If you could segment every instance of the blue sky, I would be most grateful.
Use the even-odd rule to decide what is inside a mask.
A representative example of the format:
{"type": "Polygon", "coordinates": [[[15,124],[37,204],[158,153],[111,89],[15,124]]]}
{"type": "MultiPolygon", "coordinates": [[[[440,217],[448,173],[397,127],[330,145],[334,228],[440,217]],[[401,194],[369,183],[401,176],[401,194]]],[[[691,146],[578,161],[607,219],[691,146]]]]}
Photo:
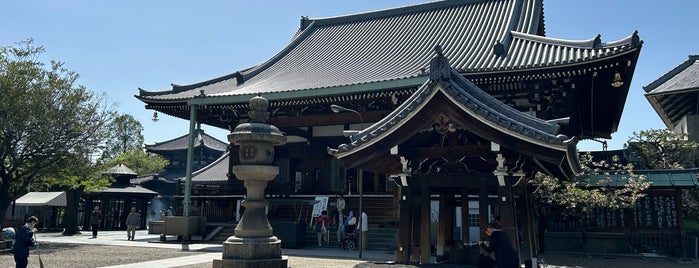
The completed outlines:
{"type": "MultiPolygon", "coordinates": [[[[51,60],[64,61],[67,67],[81,75],[79,83],[96,92],[105,92],[110,99],[117,104],[120,112],[131,114],[143,124],[145,141],[148,145],[186,134],[189,126],[187,121],[161,114],[158,122],[151,122],[152,110],[146,110],[143,103],[134,98],[140,88],[157,91],[170,89],[170,84],[191,84],[230,73],[265,61],[285,46],[299,27],[300,16],[321,18],[427,2],[423,0],[386,0],[238,1],[72,1],[5,0],[3,4],[3,14],[0,18],[0,46],[6,46],[28,38],[45,47],[44,62],[51,60]]],[[[544,0],[546,33],[549,37],[578,40],[592,38],[600,33],[603,42],[614,41],[625,37],[637,30],[644,43],[619,128],[609,141],[609,149],[620,149],[632,134],[641,130],[666,128],[643,95],[643,87],[687,59],[688,55],[699,54],[699,29],[694,18],[699,6],[699,1],[576,0],[544,0]]],[[[206,132],[225,141],[227,131],[204,126],[206,132]]],[[[593,142],[581,142],[579,150],[601,150],[601,144],[593,142]]]]}

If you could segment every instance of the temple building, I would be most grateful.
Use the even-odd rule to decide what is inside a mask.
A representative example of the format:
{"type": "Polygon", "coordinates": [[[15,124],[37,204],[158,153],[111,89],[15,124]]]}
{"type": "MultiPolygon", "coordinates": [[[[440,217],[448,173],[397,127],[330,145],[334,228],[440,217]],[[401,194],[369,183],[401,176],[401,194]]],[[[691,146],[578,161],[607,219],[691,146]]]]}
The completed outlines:
{"type": "MultiPolygon", "coordinates": [[[[182,210],[181,205],[181,195],[179,201],[177,201],[178,185],[178,181],[186,177],[186,167],[189,133],[175,138],[150,145],[145,145],[146,152],[157,154],[168,160],[168,164],[163,171],[157,174],[147,174],[139,176],[131,180],[131,182],[158,193],[158,196],[151,201],[148,208],[148,220],[158,220],[160,210],[167,211],[171,205],[173,208],[173,215],[182,210]]],[[[213,137],[204,132],[199,126],[193,134],[194,138],[193,167],[196,170],[202,169],[215,161],[228,152],[228,144],[213,137]]]]}
{"type": "MultiPolygon", "coordinates": [[[[369,215],[370,229],[394,235],[393,247],[399,262],[430,262],[433,256],[444,258],[455,244],[486,239],[480,227],[497,217],[518,248],[523,262],[537,255],[537,236],[531,212],[528,179],[539,171],[563,180],[573,178],[580,170],[576,145],[580,139],[609,138],[617,129],[642,44],[636,31],[619,40],[603,42],[600,35],[582,40],[565,40],[546,36],[543,0],[447,0],[320,19],[301,17],[299,30],[285,48],[260,64],[205,81],[187,85],[173,85],[170,90],[154,91],[140,89],[137,97],[150,109],[199,124],[205,124],[231,130],[241,123],[249,122],[247,101],[258,95],[270,101],[269,123],[279,128],[287,138],[287,143],[276,148],[275,163],[280,173],[267,189],[268,196],[285,200],[269,210],[270,220],[310,221],[306,208],[296,206],[294,200],[312,200],[320,196],[329,196],[331,205],[336,194],[344,193],[348,208],[356,214],[362,209],[369,215]]],[[[237,154],[230,154],[220,164],[226,167],[228,190],[211,192],[228,198],[215,203],[228,208],[245,192],[229,168],[240,163],[237,154]]],[[[222,180],[221,171],[215,174],[202,171],[192,176],[193,190],[198,184],[207,185],[206,179],[222,180]]],[[[368,241],[368,248],[377,247],[376,242],[368,241]]]]}
{"type": "Polygon", "coordinates": [[[102,173],[109,176],[113,179],[113,183],[105,189],[98,192],[91,192],[83,194],[84,201],[81,215],[83,226],[90,226],[90,212],[92,212],[94,207],[99,206],[103,217],[100,223],[100,228],[107,230],[126,230],[126,219],[132,207],[140,214],[141,223],[138,229],[146,227],[146,217],[150,200],[155,197],[157,193],[135,184],[131,183],[132,179],[136,178],[137,174],[127,166],[119,163],[102,173]]]}

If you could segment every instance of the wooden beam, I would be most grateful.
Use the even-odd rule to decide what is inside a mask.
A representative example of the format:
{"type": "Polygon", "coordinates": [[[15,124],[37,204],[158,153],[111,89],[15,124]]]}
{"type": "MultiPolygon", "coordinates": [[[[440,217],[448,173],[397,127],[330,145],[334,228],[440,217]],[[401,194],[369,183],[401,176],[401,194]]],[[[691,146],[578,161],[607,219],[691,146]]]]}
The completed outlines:
{"type": "Polygon", "coordinates": [[[429,147],[409,148],[404,151],[403,155],[413,158],[435,158],[458,159],[464,156],[477,157],[481,157],[485,159],[495,159],[495,154],[491,151],[489,146],[479,145],[465,145],[463,146],[433,147],[429,147]]]}

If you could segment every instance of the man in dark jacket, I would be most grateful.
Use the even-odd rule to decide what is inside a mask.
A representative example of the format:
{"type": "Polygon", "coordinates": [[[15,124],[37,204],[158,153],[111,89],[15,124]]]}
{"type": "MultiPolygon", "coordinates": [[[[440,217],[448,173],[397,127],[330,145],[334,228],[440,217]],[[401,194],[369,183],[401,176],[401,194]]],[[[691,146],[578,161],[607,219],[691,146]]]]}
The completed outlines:
{"type": "Polygon", "coordinates": [[[91,212],[90,217],[90,222],[93,236],[92,237],[92,238],[96,238],[98,233],[98,231],[102,218],[102,213],[99,209],[99,206],[95,206],[93,211],[91,212]]]}
{"type": "Polygon", "coordinates": [[[518,255],[509,237],[505,231],[501,230],[499,224],[495,223],[489,223],[486,227],[485,233],[490,237],[489,242],[484,242],[480,244],[487,252],[494,252],[495,256],[495,261],[498,268],[518,268],[520,267],[518,255]]]}
{"type": "Polygon", "coordinates": [[[20,228],[15,237],[15,241],[12,250],[16,264],[16,268],[26,268],[28,264],[29,251],[29,247],[34,247],[36,244],[34,240],[34,235],[33,231],[35,226],[38,222],[38,218],[34,216],[30,216],[26,224],[20,228]]]}
{"type": "Polygon", "coordinates": [[[127,217],[126,221],[127,227],[127,236],[128,240],[134,240],[135,236],[135,232],[137,228],[140,224],[140,213],[136,212],[136,208],[132,206],[130,214],[127,217]]]}

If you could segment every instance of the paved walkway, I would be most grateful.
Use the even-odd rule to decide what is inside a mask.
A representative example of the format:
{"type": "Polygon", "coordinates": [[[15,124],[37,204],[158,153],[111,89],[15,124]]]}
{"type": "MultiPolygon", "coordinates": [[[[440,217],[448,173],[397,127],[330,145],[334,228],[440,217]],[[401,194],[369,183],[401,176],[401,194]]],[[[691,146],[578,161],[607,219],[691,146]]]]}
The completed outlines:
{"type": "MultiPolygon", "coordinates": [[[[221,258],[222,244],[192,243],[181,243],[174,241],[175,237],[168,237],[168,242],[160,242],[159,235],[151,234],[147,234],[147,230],[140,230],[136,232],[136,239],[133,241],[126,240],[126,231],[100,231],[97,238],[93,239],[89,231],[79,235],[71,236],[63,236],[59,233],[37,233],[37,241],[42,242],[97,245],[104,245],[134,247],[143,247],[162,248],[186,251],[191,251],[202,252],[202,254],[174,258],[121,265],[109,266],[122,268],[131,267],[174,267],[206,263],[211,263],[212,259],[221,258]]],[[[296,258],[310,257],[342,259],[381,263],[394,260],[395,256],[393,252],[386,251],[370,250],[362,251],[362,258],[359,258],[359,251],[353,251],[343,250],[339,248],[329,248],[309,247],[311,248],[293,249],[282,248],[282,254],[288,256],[289,259],[296,258]]]]}

